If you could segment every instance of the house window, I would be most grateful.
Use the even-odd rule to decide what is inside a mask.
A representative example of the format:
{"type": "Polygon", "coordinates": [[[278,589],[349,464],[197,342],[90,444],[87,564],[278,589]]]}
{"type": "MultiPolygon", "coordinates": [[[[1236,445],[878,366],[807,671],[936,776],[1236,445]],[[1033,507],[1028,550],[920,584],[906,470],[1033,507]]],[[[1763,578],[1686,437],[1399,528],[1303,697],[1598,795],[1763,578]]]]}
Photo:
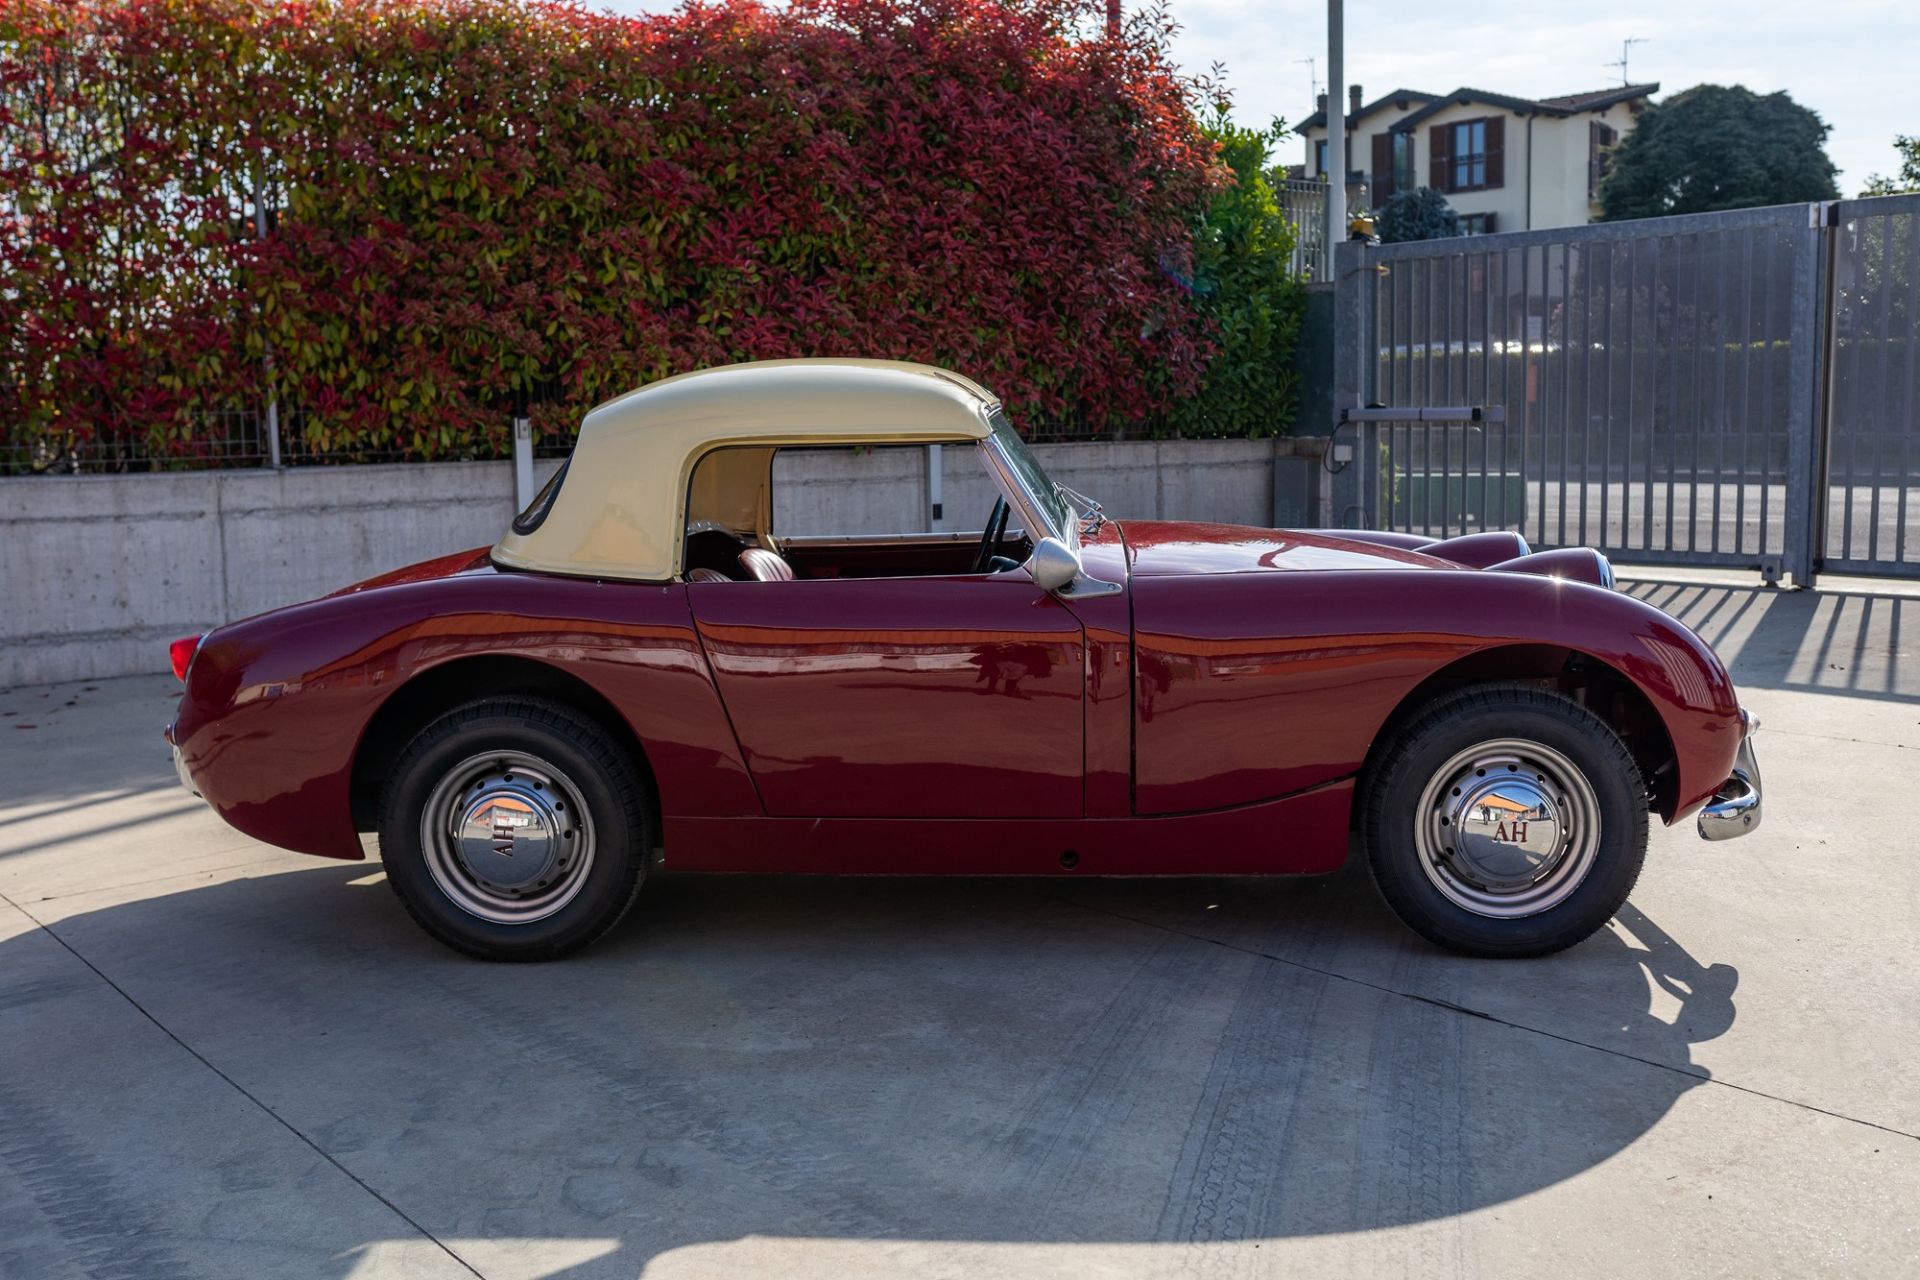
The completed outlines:
{"type": "Polygon", "coordinates": [[[1315,162],[1314,171],[1317,176],[1325,176],[1328,172],[1327,160],[1328,150],[1328,142],[1325,138],[1315,143],[1315,162]]]}
{"type": "Polygon", "coordinates": [[[1482,119],[1453,124],[1452,147],[1452,189],[1458,191],[1484,188],[1486,184],[1486,121],[1482,119]]]}
{"type": "Polygon", "coordinates": [[[1495,234],[1497,224],[1497,214],[1492,212],[1461,215],[1459,219],[1462,234],[1470,236],[1495,234]]]}
{"type": "Polygon", "coordinates": [[[1601,184],[1612,170],[1612,149],[1619,141],[1618,131],[1598,121],[1591,121],[1589,133],[1589,199],[1598,199],[1601,184]]]}
{"type": "Polygon", "coordinates": [[[1456,192],[1496,189],[1504,186],[1504,117],[1498,115],[1435,125],[1430,128],[1430,184],[1443,191],[1456,192]]]}
{"type": "Polygon", "coordinates": [[[1382,205],[1398,191],[1411,189],[1417,185],[1414,174],[1413,136],[1403,133],[1382,132],[1372,138],[1372,167],[1369,175],[1373,204],[1382,205]]]}

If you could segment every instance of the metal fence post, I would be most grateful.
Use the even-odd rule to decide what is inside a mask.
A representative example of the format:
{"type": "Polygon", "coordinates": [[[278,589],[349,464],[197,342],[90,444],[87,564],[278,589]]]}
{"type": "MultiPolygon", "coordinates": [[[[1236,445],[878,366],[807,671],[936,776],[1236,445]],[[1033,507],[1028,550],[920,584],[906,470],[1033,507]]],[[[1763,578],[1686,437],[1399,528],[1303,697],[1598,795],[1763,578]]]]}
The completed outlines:
{"type": "Polygon", "coordinates": [[[1827,437],[1827,383],[1831,373],[1828,346],[1831,339],[1832,293],[1830,203],[1806,205],[1806,224],[1796,232],[1790,320],[1787,425],[1788,454],[1785,504],[1784,561],[1796,588],[1807,589],[1815,586],[1818,548],[1825,508],[1823,486],[1825,445],[1827,437]]]}
{"type": "Polygon", "coordinates": [[[533,454],[530,419],[525,416],[516,416],[513,421],[513,452],[515,487],[515,511],[522,511],[531,505],[535,492],[534,483],[533,454]]]}
{"type": "Polygon", "coordinates": [[[1334,294],[1333,381],[1331,433],[1326,459],[1335,472],[1332,496],[1331,527],[1347,527],[1357,511],[1360,527],[1370,527],[1370,486],[1366,483],[1369,468],[1358,465],[1367,433],[1363,428],[1343,433],[1342,424],[1346,412],[1367,404],[1368,368],[1373,347],[1371,271],[1367,243],[1349,240],[1330,245],[1334,294]]]}
{"type": "MultiPolygon", "coordinates": [[[[273,469],[281,469],[282,463],[279,418],[277,397],[270,397],[267,406],[267,422],[268,466],[273,469]]],[[[271,369],[271,355],[267,359],[268,368],[271,369]]]]}
{"type": "MultiPolygon", "coordinates": [[[[279,469],[282,465],[280,430],[277,396],[270,389],[266,410],[268,461],[269,468],[279,469]]],[[[253,194],[256,237],[264,242],[268,232],[264,188],[257,169],[254,173],[253,194]]],[[[263,357],[263,365],[270,383],[274,364],[272,353],[269,349],[263,357]]]]}
{"type": "Polygon", "coordinates": [[[926,468],[928,519],[927,527],[929,531],[940,531],[944,517],[943,486],[943,461],[942,446],[937,443],[926,446],[926,468]]]}

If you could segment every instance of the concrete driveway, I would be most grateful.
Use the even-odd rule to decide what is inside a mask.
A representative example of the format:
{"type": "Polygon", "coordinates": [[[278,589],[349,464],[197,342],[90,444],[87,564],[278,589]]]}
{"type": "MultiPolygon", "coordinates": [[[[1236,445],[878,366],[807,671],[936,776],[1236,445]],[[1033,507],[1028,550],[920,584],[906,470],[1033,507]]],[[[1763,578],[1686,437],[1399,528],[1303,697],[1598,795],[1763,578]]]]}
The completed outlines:
{"type": "Polygon", "coordinates": [[[446,953],[409,924],[372,862],[346,865],[276,853],[229,830],[177,788],[159,738],[176,686],[161,677],[0,691],[0,1276],[10,1277],[710,1277],[1454,1275],[1913,1275],[1920,1266],[1920,842],[1910,808],[1920,780],[1920,600],[1641,583],[1632,590],[1679,613],[1723,649],[1758,714],[1770,812],[1760,834],[1716,847],[1683,828],[1658,831],[1642,883],[1614,928],[1556,959],[1490,964],[1440,954],[1397,925],[1355,872],[1316,881],[653,881],[627,924],[583,958],[543,967],[491,967],[446,953]]]}

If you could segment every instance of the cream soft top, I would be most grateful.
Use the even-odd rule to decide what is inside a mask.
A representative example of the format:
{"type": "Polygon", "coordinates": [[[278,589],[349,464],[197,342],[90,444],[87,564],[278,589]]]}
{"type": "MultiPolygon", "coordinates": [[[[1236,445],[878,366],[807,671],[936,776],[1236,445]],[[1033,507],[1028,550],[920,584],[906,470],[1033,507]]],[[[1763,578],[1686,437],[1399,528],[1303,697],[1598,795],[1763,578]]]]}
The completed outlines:
{"type": "Polygon", "coordinates": [[[778,446],[949,442],[985,439],[997,400],[980,385],[952,372],[913,363],[852,359],[808,359],[753,362],[675,375],[599,405],[585,416],[565,477],[543,518],[527,534],[510,531],[493,547],[492,558],[502,566],[580,576],[660,581],[678,577],[688,521],[694,465],[711,451],[751,446],[721,469],[703,469],[692,515],[738,529],[767,529],[772,453],[778,446]]]}

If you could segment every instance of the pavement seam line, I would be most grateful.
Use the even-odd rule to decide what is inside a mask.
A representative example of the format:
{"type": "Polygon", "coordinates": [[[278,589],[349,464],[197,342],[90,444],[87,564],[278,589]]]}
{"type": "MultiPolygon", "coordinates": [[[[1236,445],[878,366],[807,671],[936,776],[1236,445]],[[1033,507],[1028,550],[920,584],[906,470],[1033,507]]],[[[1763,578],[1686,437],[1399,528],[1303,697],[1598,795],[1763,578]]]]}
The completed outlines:
{"type": "Polygon", "coordinates": [[[30,911],[1,892],[0,900],[18,911],[89,970],[185,1052],[396,1216],[437,1247],[477,1280],[487,1280],[479,1270],[390,1199],[375,1189],[320,1146],[311,1138],[190,1045],[76,948],[30,911]]]}
{"type": "Polygon", "coordinates": [[[1633,1062],[1778,1103],[1918,1142],[1919,1134],[1722,1079],[1703,1071],[1697,1072],[1541,1028],[1517,1022],[1441,999],[1398,989],[1289,958],[1094,905],[1065,898],[1065,902],[1081,909],[1187,938],[1410,1001],[1416,1002],[1633,1062]]]}

